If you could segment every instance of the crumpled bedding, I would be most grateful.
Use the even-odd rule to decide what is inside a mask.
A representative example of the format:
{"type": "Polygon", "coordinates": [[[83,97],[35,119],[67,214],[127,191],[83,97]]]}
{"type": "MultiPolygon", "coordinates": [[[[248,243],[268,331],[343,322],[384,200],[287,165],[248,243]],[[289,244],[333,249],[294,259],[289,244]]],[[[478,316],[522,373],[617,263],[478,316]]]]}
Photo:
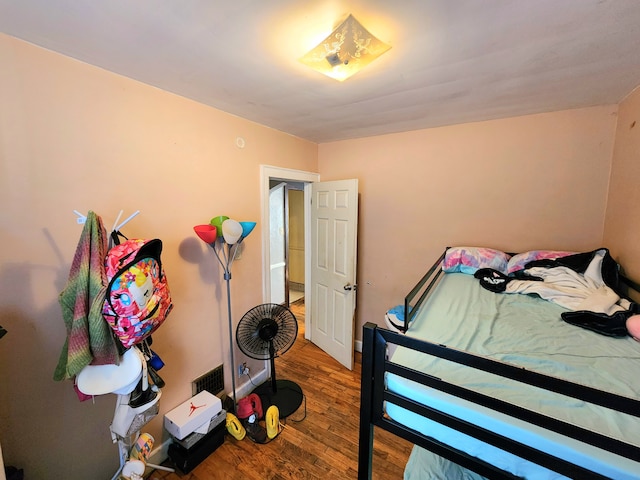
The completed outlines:
{"type": "Polygon", "coordinates": [[[625,324],[628,317],[638,313],[638,306],[619,293],[619,268],[605,247],[590,252],[573,255],[555,260],[532,261],[518,277],[510,277],[491,269],[482,269],[477,271],[474,276],[479,279],[482,287],[497,293],[516,294],[533,294],[564,307],[571,311],[562,314],[562,318],[569,323],[596,331],[603,334],[613,336],[627,336],[625,324]]]}

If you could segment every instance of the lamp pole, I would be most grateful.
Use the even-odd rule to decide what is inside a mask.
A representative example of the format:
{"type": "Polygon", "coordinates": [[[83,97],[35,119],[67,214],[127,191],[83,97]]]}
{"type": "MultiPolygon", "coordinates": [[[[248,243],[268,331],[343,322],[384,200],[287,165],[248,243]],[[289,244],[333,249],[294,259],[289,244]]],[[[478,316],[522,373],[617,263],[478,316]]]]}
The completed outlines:
{"type": "MultiPolygon", "coordinates": [[[[228,318],[229,338],[229,342],[231,365],[231,373],[233,397],[233,413],[235,413],[237,400],[236,395],[235,368],[234,352],[233,333],[233,328],[231,304],[230,286],[231,273],[229,269],[230,265],[228,261],[224,273],[224,278],[226,282],[227,296],[228,318]]],[[[229,254],[231,249],[229,245],[229,254]]]]}
{"type": "Polygon", "coordinates": [[[231,304],[230,286],[231,274],[231,267],[236,255],[238,249],[243,240],[251,233],[256,224],[255,222],[237,222],[224,216],[220,216],[213,219],[209,225],[198,225],[194,227],[194,230],[199,237],[212,248],[223,270],[227,293],[228,322],[229,334],[229,344],[231,364],[231,372],[233,403],[233,413],[235,413],[237,400],[236,395],[235,366],[235,361],[233,335],[233,324],[231,304]]]}

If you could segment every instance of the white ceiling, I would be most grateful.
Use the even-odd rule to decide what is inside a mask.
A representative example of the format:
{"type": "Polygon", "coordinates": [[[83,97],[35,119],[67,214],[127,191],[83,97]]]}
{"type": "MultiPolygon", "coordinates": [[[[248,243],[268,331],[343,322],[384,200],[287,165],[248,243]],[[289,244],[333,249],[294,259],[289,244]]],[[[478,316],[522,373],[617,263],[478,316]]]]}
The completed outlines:
{"type": "Polygon", "coordinates": [[[619,102],[640,83],[640,0],[171,0],[0,0],[0,31],[32,43],[291,134],[317,143],[460,123],[619,102]],[[350,12],[374,34],[393,48],[351,79],[339,83],[304,66],[296,60],[318,43],[350,12]]]}

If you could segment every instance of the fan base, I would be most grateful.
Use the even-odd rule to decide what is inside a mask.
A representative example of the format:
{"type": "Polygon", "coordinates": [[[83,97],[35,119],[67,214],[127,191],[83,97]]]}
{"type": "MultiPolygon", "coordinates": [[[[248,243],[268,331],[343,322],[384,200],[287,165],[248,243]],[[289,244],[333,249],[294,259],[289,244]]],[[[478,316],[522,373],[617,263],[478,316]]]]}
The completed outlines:
{"type": "Polygon", "coordinates": [[[256,393],[260,398],[264,412],[271,405],[277,405],[280,418],[286,418],[295,412],[301,406],[303,399],[302,389],[294,382],[289,380],[276,380],[276,392],[273,392],[271,380],[268,380],[254,389],[252,393],[256,393]]]}

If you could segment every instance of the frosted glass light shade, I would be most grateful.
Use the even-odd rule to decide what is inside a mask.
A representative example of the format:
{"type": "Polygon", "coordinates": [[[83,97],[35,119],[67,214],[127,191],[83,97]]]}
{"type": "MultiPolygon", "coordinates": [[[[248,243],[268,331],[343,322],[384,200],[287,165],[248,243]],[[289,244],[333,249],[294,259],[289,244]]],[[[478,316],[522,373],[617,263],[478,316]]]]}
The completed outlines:
{"type": "Polygon", "coordinates": [[[391,47],[378,39],[365,29],[353,16],[349,15],[347,19],[319,44],[300,59],[301,62],[323,74],[340,81],[347,79],[359,71],[391,48],[391,47]]]}

